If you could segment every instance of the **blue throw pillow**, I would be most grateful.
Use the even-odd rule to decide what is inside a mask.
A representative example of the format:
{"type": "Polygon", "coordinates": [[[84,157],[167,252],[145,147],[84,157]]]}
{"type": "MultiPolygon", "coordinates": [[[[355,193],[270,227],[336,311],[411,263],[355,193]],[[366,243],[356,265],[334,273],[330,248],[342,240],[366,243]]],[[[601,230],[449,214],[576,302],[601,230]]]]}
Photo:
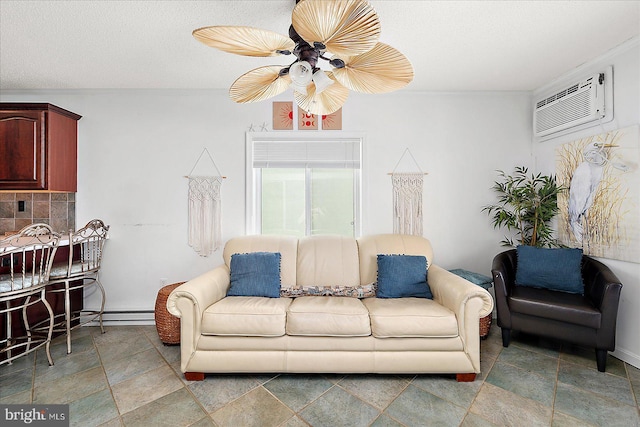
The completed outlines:
{"type": "Polygon", "coordinates": [[[583,295],[585,291],[581,273],[582,249],[576,248],[543,248],[521,245],[517,247],[517,265],[515,283],[520,286],[542,288],[559,291],[583,295]]]}
{"type": "Polygon", "coordinates": [[[433,298],[430,288],[427,282],[427,260],[425,256],[402,255],[377,255],[378,276],[376,296],[379,298],[393,298],[410,297],[433,298]]]}
{"type": "Polygon", "coordinates": [[[281,254],[268,252],[253,252],[255,253],[237,254],[232,254],[230,264],[230,286],[226,296],[252,296],[278,298],[280,294],[281,281],[280,276],[280,270],[281,254]]]}

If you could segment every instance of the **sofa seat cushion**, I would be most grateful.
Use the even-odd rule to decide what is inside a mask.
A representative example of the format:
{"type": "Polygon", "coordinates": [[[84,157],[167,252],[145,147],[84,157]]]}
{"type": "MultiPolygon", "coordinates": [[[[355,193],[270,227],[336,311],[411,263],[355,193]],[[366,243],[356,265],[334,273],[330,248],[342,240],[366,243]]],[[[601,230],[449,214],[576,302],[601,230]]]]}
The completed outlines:
{"type": "Polygon", "coordinates": [[[347,297],[306,296],[294,299],[288,309],[286,331],[288,335],[307,336],[371,336],[371,331],[368,311],[359,299],[347,297]]]}
{"type": "Polygon", "coordinates": [[[209,335],[242,336],[259,336],[268,337],[281,336],[285,335],[286,312],[292,301],[290,298],[242,297],[226,297],[207,308],[203,313],[201,330],[202,334],[209,335]]]}
{"type": "Polygon", "coordinates": [[[383,298],[370,298],[362,301],[364,306],[368,309],[371,321],[372,335],[377,338],[426,337],[453,337],[458,336],[458,325],[455,314],[449,309],[430,299],[409,297],[389,299],[383,298]]]}
{"type": "Polygon", "coordinates": [[[509,307],[511,311],[529,315],[571,323],[589,327],[596,329],[600,327],[601,319],[601,312],[595,308],[585,296],[558,291],[554,291],[545,289],[522,287],[517,286],[513,288],[512,293],[508,300],[509,307]]]}

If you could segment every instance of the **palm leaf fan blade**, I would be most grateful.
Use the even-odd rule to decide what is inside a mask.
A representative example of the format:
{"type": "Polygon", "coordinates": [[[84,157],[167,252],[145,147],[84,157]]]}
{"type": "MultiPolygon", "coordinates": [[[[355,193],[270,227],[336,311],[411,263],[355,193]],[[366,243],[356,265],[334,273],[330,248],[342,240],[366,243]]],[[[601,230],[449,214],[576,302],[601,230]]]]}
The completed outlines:
{"type": "Polygon", "coordinates": [[[306,112],[318,115],[325,115],[330,114],[340,109],[348,98],[349,90],[345,87],[338,83],[332,73],[328,72],[327,76],[335,82],[319,94],[316,94],[315,87],[312,83],[307,88],[308,94],[303,94],[294,90],[294,95],[297,105],[306,112]]]}
{"type": "Polygon", "coordinates": [[[251,27],[239,26],[212,26],[197,29],[193,31],[193,36],[199,41],[208,46],[216,48],[227,52],[246,56],[263,57],[276,56],[281,54],[277,51],[292,51],[296,44],[288,37],[275,32],[251,27]]]}
{"type": "Polygon", "coordinates": [[[345,67],[332,70],[335,77],[341,84],[354,91],[373,94],[390,92],[401,88],[412,82],[414,75],[413,68],[409,60],[398,50],[383,43],[378,43],[373,49],[361,55],[345,57],[340,57],[345,63],[345,67]]]}
{"type": "Polygon", "coordinates": [[[379,39],[381,30],[380,22],[377,14],[371,5],[365,0],[339,0],[335,1],[317,0],[305,0],[298,3],[295,7],[292,14],[292,24],[298,34],[311,45],[315,42],[322,42],[330,53],[342,55],[357,55],[365,52],[373,48],[379,39]]]}
{"type": "Polygon", "coordinates": [[[283,66],[266,66],[254,69],[240,76],[232,85],[229,91],[229,95],[232,100],[238,103],[247,103],[265,100],[281,93],[288,89],[291,83],[289,75],[280,76],[279,73],[283,66]]]}

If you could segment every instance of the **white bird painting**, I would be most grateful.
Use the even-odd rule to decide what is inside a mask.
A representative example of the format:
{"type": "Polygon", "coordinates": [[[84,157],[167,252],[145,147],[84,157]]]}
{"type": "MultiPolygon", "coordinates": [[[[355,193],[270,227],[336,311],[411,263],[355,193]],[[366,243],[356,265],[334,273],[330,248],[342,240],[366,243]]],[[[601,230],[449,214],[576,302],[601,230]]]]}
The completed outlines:
{"type": "Polygon", "coordinates": [[[609,164],[613,167],[622,171],[626,171],[630,168],[623,163],[617,162],[610,162],[606,148],[616,147],[618,145],[599,142],[592,142],[587,144],[583,151],[583,160],[574,171],[571,178],[569,190],[568,215],[569,226],[572,233],[577,242],[583,244],[584,226],[584,222],[588,221],[588,214],[589,210],[593,204],[595,196],[603,176],[605,166],[609,164]]]}
{"type": "Polygon", "coordinates": [[[584,255],[640,263],[640,124],[630,126],[576,139],[556,146],[556,177],[558,186],[564,188],[557,196],[558,215],[557,222],[557,230],[558,242],[565,247],[582,248],[584,255]]]}

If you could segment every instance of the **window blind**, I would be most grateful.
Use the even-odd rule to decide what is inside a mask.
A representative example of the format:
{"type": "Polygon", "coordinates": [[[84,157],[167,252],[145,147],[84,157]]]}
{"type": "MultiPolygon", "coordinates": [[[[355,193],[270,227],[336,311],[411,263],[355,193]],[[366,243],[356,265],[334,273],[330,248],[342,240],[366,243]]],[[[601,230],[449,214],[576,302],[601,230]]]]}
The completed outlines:
{"type": "Polygon", "coordinates": [[[291,140],[285,141],[271,140],[269,141],[254,141],[252,150],[253,160],[253,168],[298,168],[302,167],[319,168],[342,168],[359,169],[361,161],[361,149],[359,140],[343,140],[317,141],[291,140]]]}

